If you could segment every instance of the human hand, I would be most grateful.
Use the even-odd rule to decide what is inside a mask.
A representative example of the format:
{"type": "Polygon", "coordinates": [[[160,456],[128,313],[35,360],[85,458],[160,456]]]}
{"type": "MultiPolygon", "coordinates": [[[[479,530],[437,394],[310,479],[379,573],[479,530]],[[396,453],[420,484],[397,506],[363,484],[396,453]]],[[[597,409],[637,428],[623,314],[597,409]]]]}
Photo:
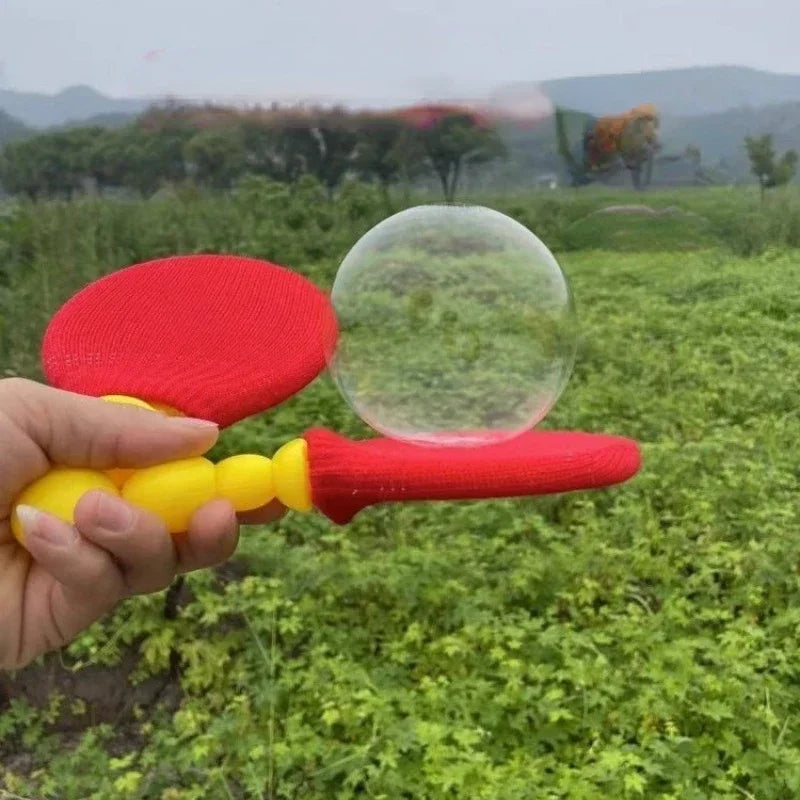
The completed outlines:
{"type": "Polygon", "coordinates": [[[238,517],[228,501],[219,499],[207,503],[194,514],[187,532],[171,536],[159,518],[101,490],[86,493],[76,505],[74,527],[44,512],[24,507],[17,510],[25,531],[25,548],[20,545],[10,531],[11,507],[22,490],[57,465],[106,469],[114,467],[140,468],[171,460],[202,455],[218,440],[217,425],[205,421],[163,416],[134,406],[119,405],[58,390],[20,378],[0,380],[0,444],[3,454],[0,475],[0,668],[20,668],[44,652],[64,646],[86,627],[113,609],[125,597],[165,589],[177,574],[212,566],[226,560],[236,548],[239,522],[264,523],[278,519],[285,509],[277,502],[238,517]]]}

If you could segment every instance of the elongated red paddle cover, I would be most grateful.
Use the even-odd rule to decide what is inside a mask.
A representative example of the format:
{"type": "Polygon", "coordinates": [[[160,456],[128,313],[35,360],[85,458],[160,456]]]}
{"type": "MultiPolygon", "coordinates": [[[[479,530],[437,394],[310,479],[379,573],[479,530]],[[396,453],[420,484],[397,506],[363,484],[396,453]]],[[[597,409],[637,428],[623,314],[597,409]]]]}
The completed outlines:
{"type": "Polygon", "coordinates": [[[384,438],[353,442],[327,430],[315,429],[303,435],[308,444],[312,500],[317,509],[337,524],[345,524],[362,509],[370,505],[394,501],[482,499],[539,495],[600,488],[623,482],[637,473],[641,464],[641,454],[636,442],[622,437],[574,432],[529,432],[505,442],[479,447],[424,447],[384,438]]]}

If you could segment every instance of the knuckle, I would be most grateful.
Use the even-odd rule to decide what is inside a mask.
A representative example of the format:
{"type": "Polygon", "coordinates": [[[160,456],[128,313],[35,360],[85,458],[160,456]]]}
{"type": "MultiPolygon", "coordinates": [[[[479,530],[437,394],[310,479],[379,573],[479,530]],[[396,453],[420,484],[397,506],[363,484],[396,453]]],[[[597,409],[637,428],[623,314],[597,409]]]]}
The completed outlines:
{"type": "Polygon", "coordinates": [[[90,465],[99,469],[103,469],[124,465],[120,463],[124,452],[122,434],[120,428],[110,428],[92,436],[89,440],[87,458],[90,465]]]}

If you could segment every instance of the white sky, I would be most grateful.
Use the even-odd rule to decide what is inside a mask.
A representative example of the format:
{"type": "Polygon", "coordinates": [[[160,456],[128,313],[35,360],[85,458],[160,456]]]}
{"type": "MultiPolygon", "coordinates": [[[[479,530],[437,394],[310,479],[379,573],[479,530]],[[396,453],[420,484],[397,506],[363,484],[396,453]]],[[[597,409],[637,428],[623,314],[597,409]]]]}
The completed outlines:
{"type": "Polygon", "coordinates": [[[106,93],[119,96],[247,97],[262,100],[298,95],[391,100],[434,94],[482,91],[503,82],[709,64],[738,64],[800,75],[800,2],[794,0],[424,0],[115,0],[0,0],[0,88],[52,92],[73,84],[89,84],[106,93]]]}

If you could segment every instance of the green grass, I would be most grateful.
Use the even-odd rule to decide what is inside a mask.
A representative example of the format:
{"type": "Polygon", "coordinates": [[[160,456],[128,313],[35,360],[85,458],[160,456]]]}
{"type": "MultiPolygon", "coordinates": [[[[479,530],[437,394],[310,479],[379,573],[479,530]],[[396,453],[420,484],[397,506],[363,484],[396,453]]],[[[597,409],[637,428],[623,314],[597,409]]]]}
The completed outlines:
{"type": "MultiPolygon", "coordinates": [[[[736,256],[722,236],[713,248],[681,253],[587,249],[560,253],[574,290],[582,331],[575,375],[546,425],[629,435],[641,440],[646,460],[639,478],[611,491],[526,501],[368,509],[348,528],[333,528],[317,515],[292,515],[273,528],[249,531],[242,540],[238,571],[193,576],[177,619],[165,619],[161,596],[133,600],[73,644],[58,670],[134,660],[136,680],[165,673],[180,658],[178,704],[132,705],[98,725],[101,702],[34,710],[20,699],[0,715],[0,786],[22,796],[63,800],[112,797],[163,800],[254,798],[473,798],[705,800],[782,800],[800,795],[800,505],[798,495],[800,420],[800,255],[776,234],[792,222],[751,205],[758,200],[714,191],[646,198],[700,212],[720,232],[740,215],[760,214],[770,228],[752,257],[736,256]]],[[[48,205],[19,211],[6,236],[3,355],[13,371],[35,373],[34,346],[48,313],[78,284],[112,266],[174,250],[230,249],[285,261],[329,286],[338,259],[360,232],[386,213],[375,198],[360,194],[332,206],[306,199],[269,210],[263,197],[237,210],[234,199],[201,198],[117,207],[110,204],[48,205]]],[[[217,453],[269,451],[313,424],[355,435],[363,430],[325,377],[279,409],[228,431],[217,453]]],[[[614,198],[565,193],[549,200],[486,199],[557,240],[567,226],[614,198]]]]}

